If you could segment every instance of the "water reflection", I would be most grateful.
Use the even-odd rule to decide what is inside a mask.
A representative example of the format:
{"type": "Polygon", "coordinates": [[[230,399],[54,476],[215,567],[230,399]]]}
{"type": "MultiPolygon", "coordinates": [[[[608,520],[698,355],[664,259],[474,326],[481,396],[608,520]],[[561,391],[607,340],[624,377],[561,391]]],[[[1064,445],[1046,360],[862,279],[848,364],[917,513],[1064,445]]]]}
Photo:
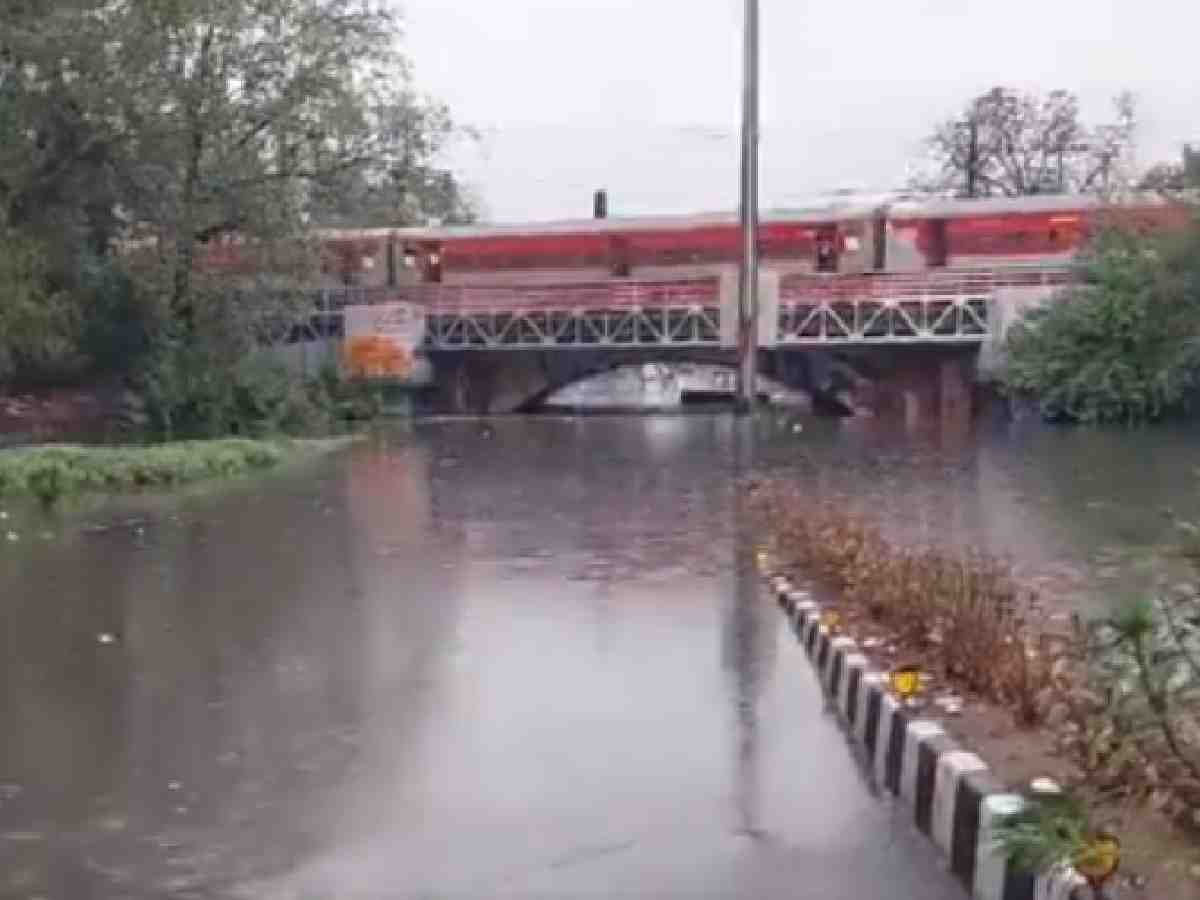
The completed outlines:
{"type": "Polygon", "coordinates": [[[734,571],[734,588],[723,626],[722,660],[729,679],[728,692],[733,706],[736,769],[734,789],[738,828],[743,835],[758,839],[766,836],[760,812],[761,802],[759,707],[761,695],[773,671],[776,625],[775,612],[770,605],[763,602],[760,576],[755,565],[753,549],[749,541],[740,541],[734,571]]]}
{"type": "MultiPolygon", "coordinates": [[[[700,896],[728,896],[754,883],[765,897],[791,883],[807,852],[850,858],[874,813],[835,731],[819,727],[821,702],[775,611],[760,598],[745,514],[733,484],[749,467],[798,479],[812,496],[834,496],[880,520],[898,540],[973,546],[1012,556],[1030,573],[1094,606],[1143,577],[1131,563],[1168,534],[1161,506],[1200,515],[1193,478],[1195,432],[1071,432],[1008,428],[949,434],[771,415],[739,423],[727,416],[418,422],[299,471],[177,498],[130,501],[60,518],[13,510],[24,540],[0,552],[0,897],[421,896],[421,892],[561,895],[606,885],[635,894],[649,883],[700,896]],[[815,828],[810,810],[834,784],[842,801],[815,828]],[[771,840],[729,844],[730,836],[770,836],[771,840]],[[799,759],[813,769],[808,779],[795,778],[799,759]]],[[[832,895],[872,896],[875,874],[848,862],[860,889],[832,883],[832,895]]],[[[902,863],[898,879],[925,877],[918,864],[902,863]]]]}

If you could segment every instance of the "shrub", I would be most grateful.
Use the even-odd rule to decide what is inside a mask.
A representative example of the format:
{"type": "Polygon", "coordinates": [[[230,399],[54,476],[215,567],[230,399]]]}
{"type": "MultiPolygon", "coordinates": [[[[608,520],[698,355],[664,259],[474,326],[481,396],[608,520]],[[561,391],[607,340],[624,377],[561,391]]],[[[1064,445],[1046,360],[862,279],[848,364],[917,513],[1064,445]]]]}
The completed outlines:
{"type": "Polygon", "coordinates": [[[1200,355],[1200,230],[1198,226],[1181,235],[1149,238],[1114,229],[1101,234],[1080,265],[1082,284],[1045,306],[1029,312],[1012,328],[1007,343],[1008,360],[1003,379],[1010,392],[1035,398],[1047,419],[1091,423],[1137,423],[1155,420],[1185,411],[1195,384],[1200,355]]]}
{"type": "MultiPolygon", "coordinates": [[[[1102,740],[1084,748],[1090,757],[1087,761],[1105,783],[1175,793],[1187,812],[1200,807],[1200,588],[1195,584],[1178,584],[1155,597],[1129,600],[1110,616],[1090,626],[1089,676],[1104,700],[1100,724],[1102,740]]],[[[1190,523],[1179,523],[1183,555],[1200,572],[1200,529],[1190,523]]],[[[1200,819],[1186,822],[1192,827],[1200,825],[1200,819]]]]}
{"type": "Polygon", "coordinates": [[[1042,632],[1037,596],[1020,588],[1008,565],[984,554],[898,547],[887,540],[876,527],[832,503],[817,502],[793,488],[771,484],[754,491],[756,509],[772,537],[774,556],[825,581],[839,592],[844,609],[882,627],[904,651],[914,654],[963,688],[1011,709],[1020,725],[1034,725],[1042,714],[1036,698],[1050,684],[1052,641],[1042,632]]]}
{"type": "Polygon", "coordinates": [[[152,366],[138,379],[153,430],[169,438],[184,436],[264,435],[318,431],[327,427],[331,416],[323,393],[316,391],[263,350],[252,350],[231,361],[208,345],[171,343],[158,353],[152,366]]]}
{"type": "Polygon", "coordinates": [[[269,468],[280,463],[285,458],[285,447],[279,443],[239,439],[199,441],[139,447],[106,448],[101,447],[52,446],[0,452],[0,495],[26,493],[49,505],[65,496],[90,491],[170,486],[211,478],[232,476],[249,470],[269,468]]]}
{"type": "Polygon", "coordinates": [[[0,223],[0,382],[19,379],[27,381],[70,379],[85,368],[78,344],[80,325],[79,309],[69,296],[51,289],[43,248],[33,241],[13,234],[0,223]]]}
{"type": "Polygon", "coordinates": [[[1084,856],[1097,831],[1091,824],[1087,805],[1081,797],[1070,793],[1028,799],[1020,811],[1002,818],[997,824],[995,834],[997,844],[1016,871],[1034,873],[1045,871],[1065,861],[1074,861],[1084,856]]]}

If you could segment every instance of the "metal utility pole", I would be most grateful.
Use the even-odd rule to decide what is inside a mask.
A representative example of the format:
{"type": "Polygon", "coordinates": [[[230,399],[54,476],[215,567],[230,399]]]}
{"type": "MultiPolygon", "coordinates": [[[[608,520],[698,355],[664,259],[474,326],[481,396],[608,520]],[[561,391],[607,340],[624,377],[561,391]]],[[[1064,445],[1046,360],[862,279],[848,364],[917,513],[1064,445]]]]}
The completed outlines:
{"type": "Polygon", "coordinates": [[[756,402],[757,394],[758,233],[759,72],[759,0],[745,0],[744,39],[744,63],[740,219],[743,243],[739,276],[739,312],[738,346],[739,378],[737,407],[739,412],[749,412],[756,402]]]}
{"type": "Polygon", "coordinates": [[[966,124],[969,133],[966,174],[966,196],[971,199],[977,196],[977,179],[979,150],[978,139],[978,119],[974,111],[966,124]]]}

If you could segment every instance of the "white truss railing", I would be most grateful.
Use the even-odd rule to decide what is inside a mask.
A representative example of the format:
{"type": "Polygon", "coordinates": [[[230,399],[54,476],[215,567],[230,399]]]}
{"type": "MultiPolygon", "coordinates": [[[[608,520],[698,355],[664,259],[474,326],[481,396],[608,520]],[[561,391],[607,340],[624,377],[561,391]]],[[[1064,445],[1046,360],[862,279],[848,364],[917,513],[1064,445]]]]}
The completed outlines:
{"type": "Polygon", "coordinates": [[[711,346],[720,344],[720,310],[715,307],[687,306],[620,310],[606,309],[524,310],[506,313],[430,311],[426,321],[426,346],[432,349],[512,349],[553,346],[711,346]]]}
{"type": "Polygon", "coordinates": [[[721,344],[721,317],[718,280],[712,279],[672,282],[617,282],[595,285],[543,285],[503,287],[444,287],[427,302],[426,346],[431,349],[515,349],[537,347],[715,346],[721,344]]]}
{"type": "Polygon", "coordinates": [[[926,343],[968,343],[985,341],[989,334],[989,307],[992,297],[975,295],[946,297],[901,297],[882,299],[865,298],[835,301],[780,301],[778,343],[785,345],[812,345],[836,343],[880,344],[926,343]]]}
{"type": "Polygon", "coordinates": [[[777,340],[780,345],[948,343],[981,343],[990,336],[990,311],[1000,287],[1052,287],[1070,282],[1069,269],[1013,269],[1006,270],[937,272],[849,276],[793,275],[782,280],[780,292],[777,340]]]}

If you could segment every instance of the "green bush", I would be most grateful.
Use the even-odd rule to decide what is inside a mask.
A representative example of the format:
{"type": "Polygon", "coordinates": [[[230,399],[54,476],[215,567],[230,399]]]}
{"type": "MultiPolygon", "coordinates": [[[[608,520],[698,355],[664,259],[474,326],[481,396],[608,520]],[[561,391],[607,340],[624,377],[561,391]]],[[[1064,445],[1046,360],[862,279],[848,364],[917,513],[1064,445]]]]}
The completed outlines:
{"type": "Polygon", "coordinates": [[[1010,392],[1035,399],[1047,419],[1089,423],[1142,423],[1187,411],[1200,367],[1200,227],[1181,235],[1151,238],[1113,230],[1101,235],[1081,263],[1082,283],[1054,301],[1027,314],[1009,333],[1004,381],[1010,392]]]}
{"type": "Polygon", "coordinates": [[[0,452],[0,494],[29,494],[49,504],[65,496],[91,491],[114,491],[153,487],[167,487],[210,478],[228,477],[252,470],[274,467],[284,459],[286,447],[278,443],[243,439],[227,439],[216,441],[197,441],[138,447],[107,448],[103,447],[49,446],[0,452]]]}
{"type": "Polygon", "coordinates": [[[53,290],[50,285],[44,249],[35,242],[9,231],[0,222],[0,383],[15,380],[63,380],[75,377],[86,367],[79,349],[80,316],[78,306],[69,295],[53,290]]]}
{"type": "Polygon", "coordinates": [[[153,300],[140,290],[117,257],[93,254],[69,260],[69,264],[56,266],[43,243],[0,226],[0,381],[26,386],[55,383],[76,383],[92,375],[127,374],[140,366],[153,341],[158,316],[153,300]]]}
{"type": "Polygon", "coordinates": [[[186,436],[218,437],[228,435],[264,436],[274,434],[324,431],[330,422],[329,400],[322,392],[313,389],[265,351],[251,350],[232,360],[208,344],[196,342],[188,345],[170,344],[137,380],[145,400],[152,430],[167,437],[186,436]]]}
{"type": "Polygon", "coordinates": [[[81,305],[79,349],[86,358],[89,369],[100,374],[127,374],[140,368],[151,350],[163,314],[153,297],[139,287],[136,281],[117,258],[91,255],[79,261],[75,275],[75,293],[81,305]]]}

